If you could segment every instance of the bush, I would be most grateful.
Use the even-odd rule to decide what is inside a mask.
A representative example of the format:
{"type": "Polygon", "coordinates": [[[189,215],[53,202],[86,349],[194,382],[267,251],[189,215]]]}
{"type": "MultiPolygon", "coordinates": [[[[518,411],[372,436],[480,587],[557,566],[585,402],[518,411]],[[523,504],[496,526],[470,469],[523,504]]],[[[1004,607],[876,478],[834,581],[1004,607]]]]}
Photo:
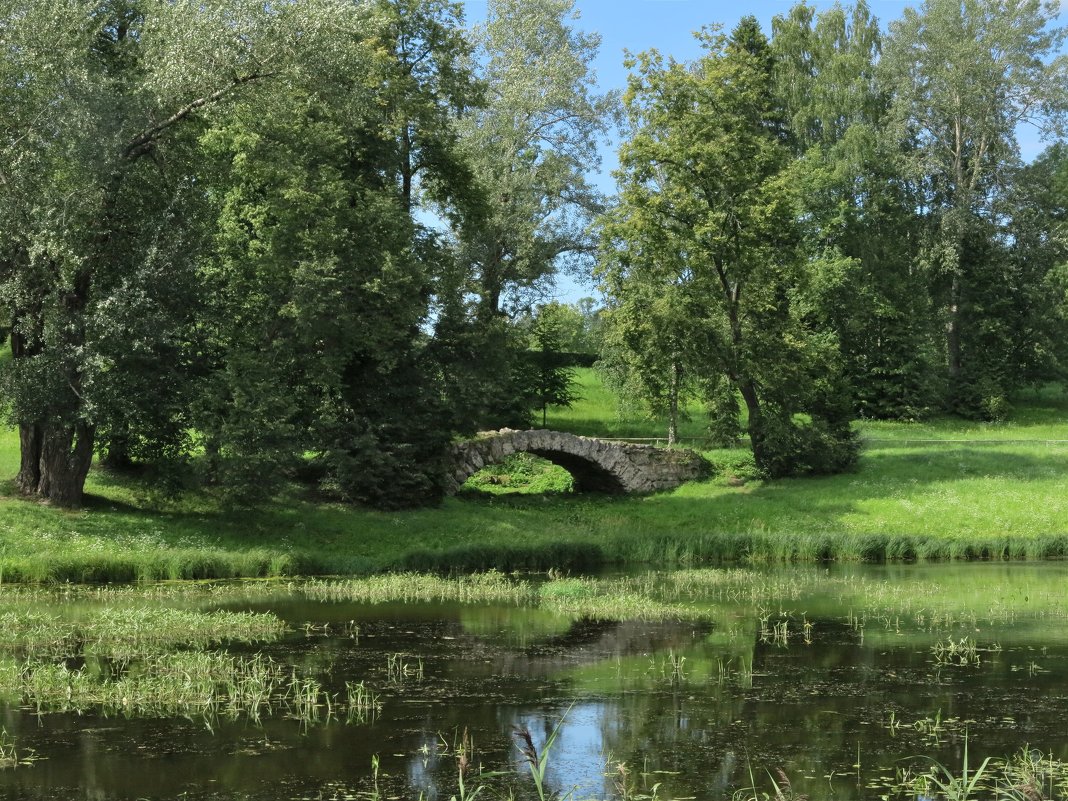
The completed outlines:
{"type": "Polygon", "coordinates": [[[860,443],[856,434],[846,425],[833,426],[825,421],[817,419],[811,421],[783,420],[779,418],[770,418],[765,425],[763,443],[763,462],[760,466],[767,476],[773,478],[803,475],[818,475],[839,473],[854,468],[859,456],[860,443]]]}

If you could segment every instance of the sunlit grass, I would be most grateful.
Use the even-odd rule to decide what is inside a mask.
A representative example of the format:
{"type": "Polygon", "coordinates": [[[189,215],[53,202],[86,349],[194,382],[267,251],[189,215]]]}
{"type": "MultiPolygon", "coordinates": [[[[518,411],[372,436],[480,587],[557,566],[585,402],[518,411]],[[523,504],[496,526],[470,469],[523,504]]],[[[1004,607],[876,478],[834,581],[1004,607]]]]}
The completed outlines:
{"type": "MultiPolygon", "coordinates": [[[[575,368],[575,388],[579,398],[571,407],[549,407],[545,428],[566,431],[581,435],[617,438],[666,438],[668,426],[666,419],[645,414],[638,408],[621,406],[613,392],[605,386],[595,368],[575,368]]],[[[704,439],[707,435],[707,414],[702,403],[697,402],[684,403],[679,428],[680,437],[704,439]]]]}
{"type": "MultiPolygon", "coordinates": [[[[640,563],[691,565],[723,560],[755,564],[781,561],[923,559],[1032,559],[1068,556],[1068,446],[1044,441],[1068,438],[1068,404],[1058,388],[1016,399],[1016,420],[995,427],[949,420],[923,423],[862,423],[862,432],[892,435],[893,442],[868,444],[856,472],[836,476],[768,482],[757,479],[744,449],[708,453],[719,472],[709,479],[654,496],[613,498],[579,494],[453,498],[438,507],[399,512],[380,512],[311,500],[297,488],[254,510],[226,510],[210,493],[192,492],[171,500],[160,500],[135,481],[96,471],[90,474],[86,509],[72,513],[16,497],[12,482],[0,483],[0,582],[100,582],[368,573],[382,570],[583,569],[609,564],[640,563]],[[969,432],[989,438],[1044,440],[1001,444],[906,445],[903,441],[934,431],[951,440],[969,432]]],[[[0,431],[0,475],[13,476],[17,469],[19,443],[13,430],[0,431]]],[[[590,422],[605,410],[579,404],[573,413],[590,422]]],[[[649,433],[637,424],[625,433],[649,433]]],[[[565,428],[566,419],[555,418],[550,424],[565,428]]]]}

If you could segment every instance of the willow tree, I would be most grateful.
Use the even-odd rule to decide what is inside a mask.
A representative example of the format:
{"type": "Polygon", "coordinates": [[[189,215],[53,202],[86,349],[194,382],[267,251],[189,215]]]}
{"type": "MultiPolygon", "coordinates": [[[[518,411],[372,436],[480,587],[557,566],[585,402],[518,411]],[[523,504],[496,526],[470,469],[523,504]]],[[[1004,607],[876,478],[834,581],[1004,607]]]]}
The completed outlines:
{"type": "MultiPolygon", "coordinates": [[[[162,314],[138,324],[139,314],[129,315],[131,302],[149,311],[166,287],[182,285],[175,275],[187,266],[168,226],[181,223],[180,210],[190,192],[191,132],[203,115],[272,73],[278,50],[275,21],[259,2],[62,1],[58,4],[0,2],[0,90],[6,109],[0,128],[0,251],[3,255],[1,297],[11,311],[13,360],[5,381],[12,421],[19,426],[21,449],[18,488],[61,505],[78,505],[101,425],[106,423],[129,367],[154,365],[153,348],[171,332],[162,314]]],[[[163,386],[164,377],[139,384],[163,386]]]]}
{"type": "MultiPolygon", "coordinates": [[[[244,467],[228,474],[239,483],[265,485],[281,455],[328,454],[334,480],[347,497],[376,501],[376,490],[358,481],[365,474],[401,493],[410,464],[430,464],[404,427],[420,416],[396,411],[407,406],[433,416],[434,387],[418,361],[429,286],[425,269],[433,238],[412,218],[418,186],[448,202],[464,190],[454,124],[471,81],[456,6],[435,0],[359,4],[324,0],[280,4],[171,0],[64,0],[58,5],[0,0],[0,96],[7,110],[0,124],[0,293],[12,326],[13,359],[4,375],[9,417],[20,429],[22,456],[18,485],[22,491],[68,507],[78,504],[95,449],[192,453],[194,431],[209,453],[244,467]]],[[[410,495],[426,488],[420,472],[410,495]]]]}
{"type": "Polygon", "coordinates": [[[754,19],[746,18],[728,38],[710,30],[699,36],[707,54],[691,64],[666,61],[655,51],[643,54],[631,62],[632,73],[624,100],[633,134],[620,150],[620,207],[606,225],[605,283],[611,308],[625,308],[633,294],[671,294],[680,298],[672,310],[685,334],[690,366],[712,384],[725,376],[743,400],[756,464],[769,475],[841,470],[856,457],[848,425],[848,398],[844,403],[836,370],[836,341],[806,327],[804,298],[806,279],[797,206],[781,111],[774,94],[771,52],[754,19]],[[810,422],[798,422],[799,412],[807,412],[810,422]]]}

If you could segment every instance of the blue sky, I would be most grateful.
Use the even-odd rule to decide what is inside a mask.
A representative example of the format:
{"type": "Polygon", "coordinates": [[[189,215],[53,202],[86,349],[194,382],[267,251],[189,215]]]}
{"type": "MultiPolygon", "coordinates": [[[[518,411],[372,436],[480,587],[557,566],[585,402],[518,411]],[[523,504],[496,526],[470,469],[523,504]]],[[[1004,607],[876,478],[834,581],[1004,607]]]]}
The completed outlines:
{"type": "MultiPolygon", "coordinates": [[[[696,58],[701,52],[691,33],[709,24],[720,23],[728,33],[744,15],[753,15],[759,20],[766,34],[770,35],[772,17],[787,13],[797,0],[749,0],[735,3],[718,0],[577,0],[576,6],[581,15],[576,25],[580,30],[598,32],[602,37],[600,54],[594,65],[601,90],[624,89],[628,73],[623,66],[624,51],[639,52],[653,47],[680,60],[696,58]]],[[[905,7],[919,4],[902,0],[868,0],[869,6],[885,31],[889,22],[899,17],[905,7]]],[[[593,181],[605,192],[614,192],[614,182],[610,174],[615,165],[615,142],[603,148],[603,165],[593,181]]],[[[590,286],[584,287],[566,277],[558,279],[556,298],[570,303],[584,296],[596,295],[590,286]]],[[[1045,146],[1034,128],[1024,127],[1017,131],[1023,157],[1032,160],[1045,146]]],[[[485,20],[487,0],[464,0],[467,23],[473,25],[485,20]]],[[[833,7],[833,0],[809,0],[809,4],[818,10],[833,7]]],[[[1063,9],[1059,18],[1060,25],[1066,23],[1063,9]]],[[[850,6],[849,0],[843,0],[843,5],[850,6]]]]}

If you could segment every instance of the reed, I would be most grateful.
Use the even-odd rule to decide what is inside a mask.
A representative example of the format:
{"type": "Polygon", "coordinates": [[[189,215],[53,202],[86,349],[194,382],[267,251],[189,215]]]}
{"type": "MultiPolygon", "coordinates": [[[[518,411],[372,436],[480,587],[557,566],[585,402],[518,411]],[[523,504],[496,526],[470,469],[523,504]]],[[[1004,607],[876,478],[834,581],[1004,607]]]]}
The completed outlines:
{"type": "Polygon", "coordinates": [[[518,605],[527,604],[533,596],[533,589],[529,582],[515,580],[497,571],[492,570],[455,579],[446,578],[431,574],[402,572],[345,581],[332,581],[314,580],[300,586],[300,592],[308,599],[337,602],[342,601],[374,604],[396,602],[411,603],[415,602],[434,603],[448,602],[471,603],[503,603],[518,605]]]}
{"type": "Polygon", "coordinates": [[[940,640],[933,645],[931,650],[937,665],[942,666],[948,665],[957,666],[978,666],[981,661],[974,638],[966,637],[955,639],[950,637],[945,640],[940,640]]]}
{"type": "Polygon", "coordinates": [[[424,677],[424,665],[421,657],[413,657],[399,653],[387,654],[386,673],[388,682],[395,685],[400,685],[412,682],[422,682],[424,677]]]}
{"type": "Polygon", "coordinates": [[[362,681],[358,682],[346,681],[346,719],[348,723],[357,723],[361,724],[372,722],[382,713],[382,703],[378,695],[362,681]]]}

